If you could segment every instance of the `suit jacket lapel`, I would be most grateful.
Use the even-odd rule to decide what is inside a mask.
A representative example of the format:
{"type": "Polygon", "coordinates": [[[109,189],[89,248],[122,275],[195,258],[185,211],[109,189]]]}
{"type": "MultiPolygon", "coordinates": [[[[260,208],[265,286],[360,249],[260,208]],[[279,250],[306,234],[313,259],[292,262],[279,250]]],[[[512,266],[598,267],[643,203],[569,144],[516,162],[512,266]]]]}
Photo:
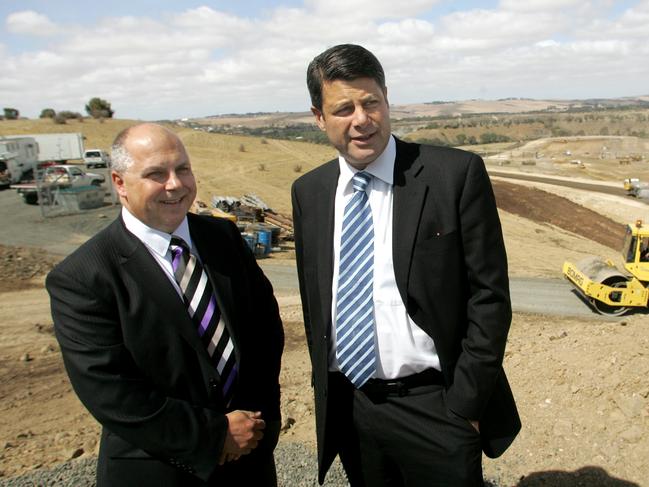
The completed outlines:
{"type": "Polygon", "coordinates": [[[336,190],[339,174],[338,160],[334,159],[325,167],[326,171],[320,181],[321,185],[318,191],[314,193],[316,222],[320,227],[322,232],[312,232],[317,240],[316,244],[318,248],[317,274],[322,306],[323,322],[327,325],[331,323],[333,264],[333,246],[336,190]]]}
{"type": "Polygon", "coordinates": [[[393,204],[393,260],[396,282],[403,301],[407,306],[407,287],[411,262],[423,207],[429,187],[416,178],[424,166],[419,159],[419,151],[418,146],[404,143],[397,139],[397,152],[394,169],[393,204]]]}
{"type": "MultiPolygon", "coordinates": [[[[152,301],[151,305],[157,310],[157,316],[164,317],[172,316],[176,317],[173,321],[175,330],[201,355],[209,359],[206,349],[201,342],[195,326],[188,313],[184,303],[166,274],[143,244],[127,230],[120,218],[119,227],[113,232],[116,246],[122,257],[121,264],[127,273],[143,289],[148,289],[147,296],[152,301]]],[[[153,316],[151,321],[157,326],[165,326],[169,321],[165,319],[157,319],[153,316]]]]}

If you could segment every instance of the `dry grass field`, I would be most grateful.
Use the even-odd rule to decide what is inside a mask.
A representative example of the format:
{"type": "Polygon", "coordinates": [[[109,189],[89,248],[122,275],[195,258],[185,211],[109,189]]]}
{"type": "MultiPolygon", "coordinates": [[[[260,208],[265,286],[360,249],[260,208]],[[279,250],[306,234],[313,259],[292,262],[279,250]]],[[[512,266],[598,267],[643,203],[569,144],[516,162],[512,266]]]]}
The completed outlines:
{"type": "MultiPolygon", "coordinates": [[[[253,192],[278,212],[290,213],[290,184],[300,175],[334,156],[334,150],[327,146],[301,142],[232,135],[213,134],[173,125],[169,125],[182,139],[190,155],[198,181],[199,189],[198,198],[208,203],[214,195],[229,195],[237,197],[253,192]]],[[[85,147],[109,150],[113,139],[119,131],[138,121],[107,119],[102,123],[93,119],[87,119],[82,123],[72,120],[62,125],[54,124],[50,119],[42,120],[0,120],[0,136],[36,133],[59,133],[80,132],[85,136],[85,147]]]]}
{"type": "MultiPolygon", "coordinates": [[[[633,487],[649,485],[649,389],[646,378],[649,373],[647,314],[639,314],[608,322],[591,317],[576,318],[514,313],[505,363],[525,427],[512,447],[498,461],[485,460],[485,475],[505,486],[532,487],[570,487],[574,486],[633,487]]],[[[96,454],[99,427],[78,401],[66,377],[52,327],[47,294],[43,287],[43,270],[50,266],[44,246],[27,249],[3,248],[6,238],[0,238],[0,250],[6,265],[0,295],[3,322],[0,331],[0,486],[6,478],[43,468],[48,468],[76,457],[87,458],[96,454]]],[[[512,277],[560,278],[563,259],[577,260],[588,254],[614,258],[617,252],[607,239],[574,228],[606,221],[606,231],[614,233],[621,224],[642,216],[649,221],[649,206],[633,199],[531,182],[494,179],[512,277]]],[[[207,202],[214,195],[233,195],[254,192],[277,211],[290,213],[290,184],[296,177],[335,155],[330,147],[302,142],[216,134],[173,126],[188,148],[199,183],[199,198],[207,202]]],[[[526,147],[512,147],[511,143],[479,147],[481,152],[501,154],[487,160],[487,166],[619,183],[625,170],[643,174],[649,165],[647,158],[622,166],[616,158],[596,159],[603,144],[616,153],[636,151],[647,139],[629,138],[595,139],[546,139],[526,147]],[[586,161],[586,169],[578,169],[565,160],[567,150],[586,161]],[[534,166],[522,165],[530,153],[538,151],[545,155],[534,166]]],[[[295,421],[279,440],[314,446],[314,415],[299,295],[285,291],[278,298],[287,336],[281,380],[283,415],[295,421]]],[[[87,147],[108,148],[116,132],[136,121],[107,120],[103,123],[93,120],[56,125],[49,120],[0,121],[0,135],[51,132],[83,132],[87,147]]],[[[56,218],[61,232],[70,231],[76,245],[88,237],[82,230],[96,228],[97,220],[107,221],[104,209],[73,217],[56,218]]],[[[36,216],[38,208],[15,204],[14,210],[32,210],[32,215],[18,219],[23,232],[27,225],[44,242],[48,240],[53,225],[36,216]]],[[[16,218],[10,218],[0,206],[5,232],[17,234],[16,218]]],[[[6,202],[17,196],[5,191],[0,195],[6,202]]]]}

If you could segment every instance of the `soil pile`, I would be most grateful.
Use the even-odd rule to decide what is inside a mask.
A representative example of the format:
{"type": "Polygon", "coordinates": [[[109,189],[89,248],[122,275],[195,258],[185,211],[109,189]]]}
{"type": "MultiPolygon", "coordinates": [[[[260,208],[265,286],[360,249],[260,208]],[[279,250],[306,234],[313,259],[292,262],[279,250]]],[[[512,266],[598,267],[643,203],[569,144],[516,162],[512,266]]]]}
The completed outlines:
{"type": "Polygon", "coordinates": [[[49,272],[59,259],[52,257],[42,250],[22,247],[0,245],[0,292],[24,289],[43,285],[34,279],[49,272]]]}

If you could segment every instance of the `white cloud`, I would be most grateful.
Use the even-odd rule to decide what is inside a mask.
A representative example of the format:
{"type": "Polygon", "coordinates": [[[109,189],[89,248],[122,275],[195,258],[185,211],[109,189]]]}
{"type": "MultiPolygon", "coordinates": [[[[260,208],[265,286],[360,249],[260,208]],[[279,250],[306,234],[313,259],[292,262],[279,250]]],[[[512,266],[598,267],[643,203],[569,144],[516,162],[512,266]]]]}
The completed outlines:
{"type": "Polygon", "coordinates": [[[485,10],[475,10],[454,13],[441,20],[439,31],[442,36],[452,38],[452,42],[444,44],[446,48],[451,48],[454,40],[460,50],[468,47],[472,49],[478,48],[489,49],[500,46],[515,45],[526,42],[532,42],[544,39],[566,28],[569,23],[568,19],[552,13],[537,13],[515,12],[504,10],[493,11],[485,10]]]}
{"type": "Polygon", "coordinates": [[[329,28],[336,28],[336,21],[343,21],[347,18],[359,19],[357,18],[373,19],[398,18],[409,17],[418,15],[427,11],[433,6],[439,2],[439,0],[410,0],[403,2],[391,0],[306,0],[305,5],[308,10],[312,10],[318,15],[324,16],[325,19],[337,19],[329,24],[325,23],[324,25],[329,28]]]}
{"type": "MultiPolygon", "coordinates": [[[[646,60],[649,53],[649,2],[638,3],[616,18],[609,18],[592,3],[553,0],[545,10],[536,1],[534,9],[504,0],[497,8],[459,11],[434,19],[422,16],[437,2],[433,0],[405,2],[356,0],[331,0],[307,0],[302,8],[270,7],[262,13],[238,16],[208,7],[188,9],[155,18],[124,16],[66,25],[44,49],[13,51],[13,44],[0,44],[0,65],[4,66],[0,84],[0,99],[27,115],[36,116],[44,106],[79,111],[92,95],[109,99],[118,116],[148,119],[206,115],[228,112],[290,110],[307,110],[309,105],[305,82],[306,65],[314,56],[332,45],[349,42],[360,43],[375,53],[384,66],[392,104],[445,99],[518,96],[541,97],[618,96],[646,93],[649,70],[646,60]]],[[[6,18],[13,33],[32,33],[39,21],[43,32],[58,28],[42,14],[18,12],[6,18]]]]}
{"type": "Polygon", "coordinates": [[[387,22],[379,25],[377,31],[380,37],[384,39],[390,39],[390,43],[403,43],[409,45],[421,43],[425,44],[429,43],[433,36],[435,30],[432,23],[422,20],[409,18],[398,22],[387,22]]]}
{"type": "Polygon", "coordinates": [[[519,0],[502,0],[499,4],[500,9],[511,11],[534,12],[542,11],[542,12],[562,10],[566,8],[577,6],[583,6],[592,2],[585,2],[582,0],[527,0],[523,1],[519,0]]]}
{"type": "Polygon", "coordinates": [[[9,32],[37,36],[50,36],[58,33],[59,29],[48,17],[31,10],[15,12],[7,16],[6,25],[9,32]]]}

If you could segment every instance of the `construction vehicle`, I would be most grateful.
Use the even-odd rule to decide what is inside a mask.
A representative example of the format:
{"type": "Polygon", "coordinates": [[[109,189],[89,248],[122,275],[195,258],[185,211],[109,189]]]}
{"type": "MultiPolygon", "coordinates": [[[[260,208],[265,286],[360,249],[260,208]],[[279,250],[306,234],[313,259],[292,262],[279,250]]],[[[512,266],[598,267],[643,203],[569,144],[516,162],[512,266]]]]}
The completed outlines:
{"type": "Polygon", "coordinates": [[[586,299],[597,312],[603,315],[620,316],[632,309],[649,308],[649,227],[640,220],[636,220],[635,224],[628,224],[622,249],[622,258],[624,262],[624,270],[620,271],[612,261],[602,259],[598,257],[588,257],[575,264],[566,261],[563,266],[563,274],[586,299]]]}
{"type": "Polygon", "coordinates": [[[641,199],[645,198],[649,198],[649,182],[644,181],[640,181],[639,178],[626,178],[623,182],[623,186],[629,196],[633,196],[641,199]]]}

